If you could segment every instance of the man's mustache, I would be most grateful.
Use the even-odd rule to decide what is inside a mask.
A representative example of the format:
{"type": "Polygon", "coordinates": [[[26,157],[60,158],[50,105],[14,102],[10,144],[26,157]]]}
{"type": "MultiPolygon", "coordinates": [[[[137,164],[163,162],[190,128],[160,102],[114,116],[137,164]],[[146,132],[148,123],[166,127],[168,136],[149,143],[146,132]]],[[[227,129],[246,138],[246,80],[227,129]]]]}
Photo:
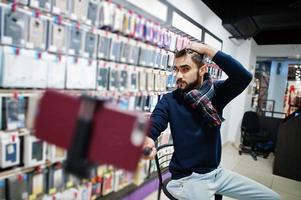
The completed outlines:
{"type": "Polygon", "coordinates": [[[182,82],[187,83],[181,79],[178,79],[176,82],[176,84],[178,84],[182,82]]]}

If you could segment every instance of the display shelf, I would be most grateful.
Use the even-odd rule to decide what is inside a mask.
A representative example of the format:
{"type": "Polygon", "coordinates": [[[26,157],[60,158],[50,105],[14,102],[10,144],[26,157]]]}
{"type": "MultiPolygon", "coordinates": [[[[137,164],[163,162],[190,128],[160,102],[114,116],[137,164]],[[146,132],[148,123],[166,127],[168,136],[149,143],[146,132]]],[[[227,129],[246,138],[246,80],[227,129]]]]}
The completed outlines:
{"type": "Polygon", "coordinates": [[[45,168],[50,166],[56,163],[52,163],[48,161],[45,164],[39,165],[28,167],[14,167],[10,169],[1,169],[0,172],[0,178],[3,179],[4,179],[17,174],[21,174],[25,173],[32,172],[38,168],[45,168]]]}
{"type": "MultiPolygon", "coordinates": [[[[153,172],[153,173],[149,175],[149,176],[141,185],[137,186],[135,184],[131,184],[127,186],[121,190],[116,192],[113,192],[105,196],[101,196],[97,198],[100,200],[108,200],[112,199],[116,200],[123,199],[127,199],[132,194],[136,191],[141,189],[142,190],[147,187],[151,184],[155,184],[153,182],[157,180],[157,172],[153,172]]],[[[166,176],[170,174],[167,171],[163,171],[164,175],[162,176],[166,176]]]]}

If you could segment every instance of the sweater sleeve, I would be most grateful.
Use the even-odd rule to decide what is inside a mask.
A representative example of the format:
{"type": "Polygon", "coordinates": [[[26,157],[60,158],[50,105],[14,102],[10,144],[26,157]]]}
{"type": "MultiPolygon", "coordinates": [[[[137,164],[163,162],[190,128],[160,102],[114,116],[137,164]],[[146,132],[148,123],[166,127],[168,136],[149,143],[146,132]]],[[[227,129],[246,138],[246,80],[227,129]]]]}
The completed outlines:
{"type": "Polygon", "coordinates": [[[151,126],[149,134],[149,138],[150,137],[155,141],[158,137],[167,127],[169,119],[168,114],[168,104],[167,97],[165,94],[162,99],[158,102],[153,112],[152,113],[150,118],[151,126]]]}
{"type": "Polygon", "coordinates": [[[241,93],[248,85],[251,82],[252,78],[252,74],[248,71],[236,60],[229,55],[226,54],[220,51],[216,52],[218,53],[211,59],[229,76],[226,80],[222,81],[218,81],[215,85],[216,89],[216,96],[214,104],[217,105],[217,109],[220,113],[226,105],[233,99],[241,93]]]}

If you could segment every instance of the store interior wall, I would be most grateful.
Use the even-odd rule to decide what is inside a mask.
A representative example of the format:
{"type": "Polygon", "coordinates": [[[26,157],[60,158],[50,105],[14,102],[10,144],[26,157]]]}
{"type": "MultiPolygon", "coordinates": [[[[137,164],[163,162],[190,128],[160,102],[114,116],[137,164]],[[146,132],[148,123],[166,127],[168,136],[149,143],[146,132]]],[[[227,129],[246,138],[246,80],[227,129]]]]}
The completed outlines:
{"type": "MultiPolygon", "coordinates": [[[[301,45],[263,45],[259,46],[257,45],[253,50],[255,54],[255,58],[260,57],[269,58],[270,56],[272,62],[270,78],[268,93],[268,98],[276,100],[275,111],[284,112],[283,108],[285,91],[287,86],[288,64],[296,64],[301,63],[301,61],[296,61],[296,59],[300,59],[301,53],[301,45]],[[280,62],[276,60],[278,58],[288,58],[284,61],[280,62]],[[278,74],[277,73],[278,63],[281,63],[281,67],[278,74]]],[[[251,102],[250,104],[249,102],[248,107],[246,103],[246,110],[250,109],[251,102]]]]}
{"type": "Polygon", "coordinates": [[[271,69],[269,85],[268,92],[268,99],[275,100],[275,104],[274,111],[281,112],[283,112],[284,102],[284,97],[287,84],[288,69],[288,65],[292,63],[291,61],[280,62],[278,61],[272,61],[271,64],[271,69]]]}
{"type": "Polygon", "coordinates": [[[296,45],[298,44],[294,45],[258,45],[255,50],[256,54],[256,56],[261,57],[285,57],[294,58],[301,57],[301,46],[300,44],[296,45]]]}

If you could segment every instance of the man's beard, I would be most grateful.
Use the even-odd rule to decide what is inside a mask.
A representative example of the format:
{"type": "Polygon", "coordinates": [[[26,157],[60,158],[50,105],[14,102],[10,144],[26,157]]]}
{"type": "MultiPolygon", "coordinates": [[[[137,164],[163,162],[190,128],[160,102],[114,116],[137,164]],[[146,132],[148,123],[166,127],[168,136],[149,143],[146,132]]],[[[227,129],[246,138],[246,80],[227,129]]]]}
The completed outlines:
{"type": "MultiPolygon", "coordinates": [[[[188,92],[196,88],[199,84],[199,78],[201,77],[198,77],[194,82],[187,84],[188,85],[184,88],[183,89],[179,87],[177,89],[181,92],[187,93],[188,92]]],[[[179,79],[177,82],[177,84],[183,80],[179,79]]]]}

